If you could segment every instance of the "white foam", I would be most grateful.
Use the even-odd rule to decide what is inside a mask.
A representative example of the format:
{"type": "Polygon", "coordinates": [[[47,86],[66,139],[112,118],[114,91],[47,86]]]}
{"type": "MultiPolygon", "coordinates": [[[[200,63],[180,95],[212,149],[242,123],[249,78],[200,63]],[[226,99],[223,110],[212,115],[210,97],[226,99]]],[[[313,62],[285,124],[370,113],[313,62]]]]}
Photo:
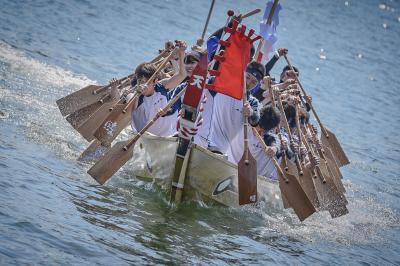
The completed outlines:
{"type": "Polygon", "coordinates": [[[10,65],[10,69],[12,72],[16,72],[27,75],[32,80],[42,83],[47,83],[54,86],[61,87],[83,87],[89,84],[96,84],[96,81],[91,80],[85,76],[76,74],[57,66],[52,66],[28,57],[22,52],[17,50],[4,42],[0,42],[0,60],[10,65]]]}

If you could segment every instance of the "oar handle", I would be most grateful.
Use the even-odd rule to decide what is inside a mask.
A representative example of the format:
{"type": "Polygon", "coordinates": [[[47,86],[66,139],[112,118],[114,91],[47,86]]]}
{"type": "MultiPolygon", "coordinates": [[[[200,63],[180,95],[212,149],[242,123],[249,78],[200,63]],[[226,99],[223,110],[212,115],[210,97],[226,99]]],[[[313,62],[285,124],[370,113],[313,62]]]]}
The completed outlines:
{"type": "Polygon", "coordinates": [[[135,92],[135,94],[131,99],[130,98],[126,104],[125,108],[122,110],[122,114],[123,113],[125,114],[127,111],[134,103],[140,95],[138,92],[135,92]]]}
{"type": "Polygon", "coordinates": [[[215,1],[216,0],[212,0],[212,2],[207,16],[206,23],[205,23],[201,37],[201,40],[204,40],[205,33],[206,33],[210,18],[214,7],[215,1]]]}
{"type": "Polygon", "coordinates": [[[244,111],[245,105],[249,102],[247,101],[246,84],[246,75],[244,72],[244,76],[243,93],[243,106],[244,124],[244,143],[245,161],[246,166],[249,163],[248,156],[248,117],[245,113],[244,111]]]}
{"type": "MultiPolygon", "coordinates": [[[[328,139],[329,135],[325,129],[319,117],[312,104],[313,103],[309,103],[311,109],[320,127],[323,134],[324,134],[328,139]]],[[[304,96],[307,96],[307,94],[300,81],[297,75],[295,75],[296,82],[298,83],[302,91],[304,96]]],[[[288,58],[286,54],[284,54],[284,57],[291,71],[292,70],[294,73],[295,71],[288,58]]]]}
{"type": "Polygon", "coordinates": [[[242,19],[252,16],[260,12],[262,10],[260,9],[255,9],[251,11],[246,13],[241,16],[242,19]]]}
{"type": "Polygon", "coordinates": [[[187,88],[187,86],[186,86],[175,96],[169,101],[167,105],[152,118],[150,122],[149,122],[138,132],[136,136],[132,138],[132,139],[124,148],[124,150],[129,150],[132,145],[147,131],[147,129],[151,127],[158,119],[160,117],[169,109],[170,109],[173,104],[184,94],[187,88]]]}
{"type": "MultiPolygon", "coordinates": [[[[312,147],[308,142],[308,141],[304,136],[304,135],[301,130],[300,132],[300,136],[301,135],[303,139],[303,143],[305,144],[306,148],[308,151],[308,155],[311,161],[311,157],[314,157],[315,155],[312,149],[312,147]]],[[[313,173],[314,177],[319,176],[323,183],[327,183],[326,182],[324,175],[323,175],[321,170],[319,166],[320,165],[315,165],[315,170],[314,168],[313,173]]]]}
{"type": "MultiPolygon", "coordinates": [[[[280,108],[279,108],[281,112],[281,118],[283,115],[284,120],[284,124],[288,132],[290,142],[293,143],[294,143],[292,135],[287,118],[285,113],[280,95],[278,97],[278,103],[280,108]]],[[[300,175],[303,175],[303,172],[301,167],[300,162],[298,155],[296,151],[292,151],[294,152],[296,166],[300,175]]]]}
{"type": "MultiPolygon", "coordinates": [[[[274,107],[276,107],[275,97],[274,94],[273,89],[270,82],[268,88],[271,99],[272,105],[274,107]]],[[[286,166],[285,169],[285,171],[288,171],[287,160],[286,156],[286,152],[284,150],[282,153],[282,159],[286,166]]],[[[278,125],[278,136],[282,145],[283,142],[283,139],[281,133],[281,128],[279,122],[278,125]]]]}
{"type": "MultiPolygon", "coordinates": [[[[302,145],[302,141],[300,125],[299,110],[300,110],[297,101],[295,104],[296,118],[295,116],[296,127],[298,132],[299,138],[299,146],[301,149],[302,145]]],[[[302,157],[301,156],[301,152],[299,155],[300,160],[303,162],[303,167],[304,165],[304,161],[302,157]]]]}
{"type": "MultiPolygon", "coordinates": [[[[102,87],[94,91],[93,90],[93,95],[99,94],[100,93],[110,88],[111,86],[111,84],[109,84],[107,85],[102,87]]],[[[124,82],[126,82],[127,79],[130,79],[134,77],[134,74],[131,74],[129,75],[118,80],[117,79],[118,84],[120,84],[124,82]]]]}
{"type": "MultiPolygon", "coordinates": [[[[289,183],[289,181],[288,179],[282,170],[279,164],[275,158],[274,157],[270,158],[272,159],[275,166],[280,173],[283,178],[284,178],[286,183],[289,183]]],[[[252,130],[254,134],[259,140],[262,145],[263,145],[265,154],[268,148],[264,141],[260,135],[257,131],[256,128],[252,127],[252,130]]],[[[268,156],[267,153],[266,155],[268,156]]]]}

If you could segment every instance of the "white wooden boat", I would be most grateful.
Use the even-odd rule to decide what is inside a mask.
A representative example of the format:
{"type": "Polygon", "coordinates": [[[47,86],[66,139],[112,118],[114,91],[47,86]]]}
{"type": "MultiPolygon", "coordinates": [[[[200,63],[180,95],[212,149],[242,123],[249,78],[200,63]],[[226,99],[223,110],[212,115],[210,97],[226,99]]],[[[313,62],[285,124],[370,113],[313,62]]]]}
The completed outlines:
{"type": "MultiPolygon", "coordinates": [[[[221,155],[215,154],[200,146],[192,144],[188,166],[186,172],[186,176],[183,197],[183,201],[198,200],[206,201],[211,200],[227,206],[234,207],[238,207],[238,192],[237,187],[238,173],[237,166],[223,158],[221,155]]],[[[162,137],[146,134],[141,139],[137,144],[134,151],[134,156],[130,164],[130,168],[133,174],[139,178],[150,181],[154,181],[166,189],[169,189],[173,172],[175,153],[177,149],[177,139],[173,137],[162,137]]],[[[258,185],[259,201],[265,201],[275,206],[282,207],[281,193],[277,182],[270,180],[262,176],[258,176],[258,185]]]]}

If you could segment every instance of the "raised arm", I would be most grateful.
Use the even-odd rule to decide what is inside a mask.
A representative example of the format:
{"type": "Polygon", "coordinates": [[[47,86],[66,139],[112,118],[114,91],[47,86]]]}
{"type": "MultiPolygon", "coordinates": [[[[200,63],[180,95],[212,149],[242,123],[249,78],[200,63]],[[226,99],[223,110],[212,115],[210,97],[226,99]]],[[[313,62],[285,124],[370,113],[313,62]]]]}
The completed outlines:
{"type": "Polygon", "coordinates": [[[179,85],[186,77],[187,75],[184,64],[185,51],[187,46],[185,42],[183,41],[176,41],[176,43],[179,48],[178,52],[179,60],[179,69],[178,73],[174,74],[172,77],[161,80],[160,82],[167,90],[173,89],[179,85]]]}

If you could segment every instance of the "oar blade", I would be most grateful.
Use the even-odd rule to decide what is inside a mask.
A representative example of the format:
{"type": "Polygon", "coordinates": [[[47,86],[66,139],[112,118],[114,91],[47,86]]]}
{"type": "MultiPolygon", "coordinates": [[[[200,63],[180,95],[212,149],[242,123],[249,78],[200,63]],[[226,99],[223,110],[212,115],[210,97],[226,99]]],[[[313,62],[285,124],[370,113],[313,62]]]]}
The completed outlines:
{"type": "Polygon", "coordinates": [[[127,112],[123,114],[122,110],[127,106],[124,104],[116,104],[113,109],[105,119],[94,133],[94,137],[101,141],[103,143],[111,143],[118,135],[122,130],[128,126],[131,120],[131,110],[127,110],[127,112]]]}
{"type": "Polygon", "coordinates": [[[332,151],[336,159],[339,166],[340,167],[344,166],[350,163],[350,162],[342,147],[341,146],[334,133],[332,133],[329,129],[325,127],[326,133],[327,131],[328,136],[324,135],[322,132],[321,137],[322,144],[329,147],[332,151]]]}
{"type": "Polygon", "coordinates": [[[77,160],[81,162],[89,163],[90,162],[95,162],[99,160],[106,152],[110,147],[103,146],[101,142],[96,139],[94,139],[88,147],[88,148],[84,150],[77,160]]]}
{"type": "Polygon", "coordinates": [[[238,179],[239,201],[239,205],[251,204],[257,202],[257,166],[256,161],[247,148],[248,157],[246,162],[245,154],[246,150],[238,164],[238,179]]]}
{"type": "Polygon", "coordinates": [[[66,119],[71,125],[74,129],[77,129],[81,125],[96,111],[102,106],[101,102],[98,101],[94,103],[78,110],[70,114],[66,117],[66,119]]]}
{"type": "Polygon", "coordinates": [[[132,145],[129,149],[125,150],[124,147],[128,144],[130,140],[125,140],[127,141],[122,141],[117,143],[110,149],[106,153],[100,160],[89,169],[88,174],[94,178],[99,184],[103,184],[123,166],[128,160],[132,158],[134,145],[132,145]]]}
{"type": "Polygon", "coordinates": [[[56,101],[58,107],[62,115],[65,116],[96,102],[100,100],[104,96],[105,92],[98,94],[94,94],[94,90],[95,91],[103,87],[102,86],[94,85],[89,85],[60,99],[56,101]]]}
{"type": "Polygon", "coordinates": [[[318,177],[314,178],[314,183],[316,187],[317,192],[321,210],[326,210],[330,212],[332,217],[338,217],[344,215],[348,213],[348,211],[346,207],[347,201],[342,193],[339,192],[336,186],[333,182],[332,179],[327,176],[325,179],[325,183],[318,177]]]}
{"type": "Polygon", "coordinates": [[[322,173],[325,179],[329,186],[330,186],[335,189],[331,193],[331,201],[335,201],[340,202],[347,206],[348,202],[345,196],[344,197],[344,192],[341,191],[341,181],[339,178],[340,184],[338,184],[335,182],[336,177],[329,170],[327,163],[326,162],[322,160],[320,167],[322,173]]]}
{"type": "Polygon", "coordinates": [[[290,206],[294,211],[300,220],[300,222],[304,220],[315,212],[316,212],[316,209],[295,175],[291,174],[290,171],[285,171],[285,175],[288,181],[287,183],[284,178],[279,177],[279,186],[282,193],[288,202],[290,206]]]}
{"type": "Polygon", "coordinates": [[[94,134],[110,113],[110,108],[116,103],[116,99],[105,103],[96,111],[82,124],[77,128],[77,131],[88,141],[92,141],[94,138],[94,134]]]}
{"type": "Polygon", "coordinates": [[[318,196],[314,182],[313,177],[313,175],[312,170],[306,167],[303,167],[303,176],[300,176],[299,179],[301,185],[308,197],[312,203],[315,209],[319,210],[318,209],[320,205],[318,200],[318,196]]]}

